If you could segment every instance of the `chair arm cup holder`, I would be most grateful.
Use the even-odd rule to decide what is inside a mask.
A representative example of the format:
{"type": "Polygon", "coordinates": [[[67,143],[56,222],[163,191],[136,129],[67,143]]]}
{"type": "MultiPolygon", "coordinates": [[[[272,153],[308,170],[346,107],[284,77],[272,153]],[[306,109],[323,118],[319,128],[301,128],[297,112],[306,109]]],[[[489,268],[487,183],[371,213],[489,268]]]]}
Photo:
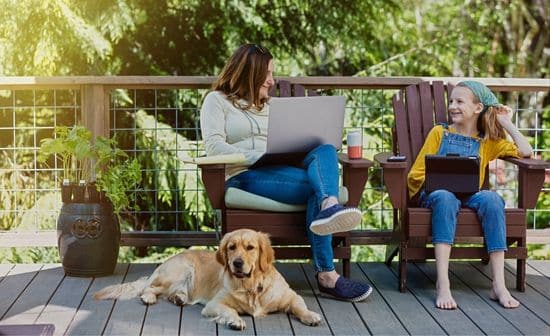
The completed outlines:
{"type": "Polygon", "coordinates": [[[339,161],[342,165],[342,179],[343,185],[348,189],[348,201],[347,205],[357,207],[359,205],[368,177],[368,169],[373,166],[373,162],[365,158],[357,159],[351,159],[344,153],[339,153],[338,156],[339,161]]]}
{"type": "Polygon", "coordinates": [[[535,207],[538,199],[539,194],[543,186],[546,173],[546,169],[550,169],[550,162],[535,159],[523,158],[514,158],[508,157],[502,159],[518,166],[518,207],[530,209],[535,207]]]}
{"type": "Polygon", "coordinates": [[[403,209],[407,204],[408,200],[407,175],[408,163],[407,161],[397,162],[389,162],[388,159],[394,153],[386,152],[375,154],[374,159],[380,166],[382,168],[384,184],[388,193],[392,206],[397,209],[403,209]]]}

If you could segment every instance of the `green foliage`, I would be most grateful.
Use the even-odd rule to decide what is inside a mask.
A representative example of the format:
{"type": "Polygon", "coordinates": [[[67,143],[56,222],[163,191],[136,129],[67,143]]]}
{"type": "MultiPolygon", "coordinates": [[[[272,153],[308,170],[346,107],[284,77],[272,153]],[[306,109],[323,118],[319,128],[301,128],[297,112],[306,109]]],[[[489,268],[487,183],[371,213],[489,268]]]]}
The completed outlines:
{"type": "MultiPolygon", "coordinates": [[[[236,1],[172,0],[46,0],[3,0],[0,15],[0,75],[216,75],[234,48],[245,42],[262,43],[275,55],[276,75],[431,76],[527,77],[548,78],[550,66],[546,49],[550,28],[548,10],[543,1],[515,0],[386,1],[382,0],[343,1],[249,0],[236,1]]],[[[85,163],[93,154],[82,154],[101,149],[83,146],[77,148],[54,138],[44,147],[52,153],[57,153],[67,176],[76,181],[80,179],[90,180],[95,171],[114,199],[130,186],[120,183],[120,176],[137,177],[135,161],[147,169],[136,197],[137,207],[154,211],[155,215],[144,213],[133,221],[135,229],[190,230],[213,229],[204,225],[213,222],[212,212],[200,188],[201,182],[195,171],[179,162],[174,150],[186,149],[200,154],[202,149],[198,144],[196,112],[202,98],[185,90],[159,91],[159,96],[145,98],[146,106],[168,106],[178,110],[177,124],[160,111],[153,116],[146,109],[129,112],[116,122],[117,127],[139,128],[136,134],[117,134],[118,147],[138,150],[133,161],[109,151],[117,147],[112,143],[95,142],[106,151],[92,160],[97,166],[85,163]],[[127,161],[127,167],[106,174],[103,167],[127,161]],[[172,216],[176,204],[181,213],[172,216]]],[[[351,90],[346,93],[350,107],[348,125],[362,126],[365,152],[368,157],[391,146],[390,128],[393,122],[388,105],[392,92],[351,90]]],[[[16,154],[2,149],[0,158],[0,181],[0,205],[4,209],[29,209],[37,205],[31,198],[17,196],[15,190],[24,189],[33,178],[29,172],[37,168],[32,151],[18,150],[16,154]]],[[[367,228],[386,228],[392,226],[390,206],[381,189],[380,171],[372,170],[367,191],[361,203],[367,228]]],[[[502,101],[528,108],[521,117],[522,127],[550,129],[550,115],[548,91],[536,95],[521,93],[502,93],[502,101]],[[542,118],[535,118],[537,109],[543,109],[542,118]]],[[[16,132],[14,147],[32,147],[35,135],[30,128],[51,119],[51,111],[36,115],[35,121],[28,111],[18,111],[17,127],[29,127],[16,132]]],[[[114,97],[119,108],[141,106],[120,89],[114,97]]],[[[0,229],[12,229],[18,219],[8,213],[0,216],[0,229]]],[[[536,139],[538,148],[550,149],[550,133],[545,131],[536,139]]],[[[537,212],[537,228],[547,227],[550,222],[550,212],[537,212]]],[[[550,193],[543,193],[538,202],[537,209],[550,209],[550,193]]],[[[55,187],[52,176],[40,176],[38,180],[51,189],[55,187]]],[[[357,253],[361,258],[378,253],[367,249],[357,253]]],[[[550,159],[547,151],[541,153],[543,159],[550,159]]],[[[51,155],[47,162],[53,166],[51,155]]]]}
{"type": "Polygon", "coordinates": [[[55,138],[48,138],[42,139],[38,161],[46,163],[51,155],[60,155],[63,169],[63,183],[74,183],[79,182],[90,183],[96,174],[96,186],[98,191],[103,191],[110,200],[117,215],[124,209],[130,208],[134,204],[130,202],[129,193],[141,179],[141,167],[137,159],[130,159],[124,151],[117,147],[116,139],[109,139],[99,136],[93,141],[91,132],[83,126],[76,125],[71,128],[65,126],[55,127],[55,138]]]}

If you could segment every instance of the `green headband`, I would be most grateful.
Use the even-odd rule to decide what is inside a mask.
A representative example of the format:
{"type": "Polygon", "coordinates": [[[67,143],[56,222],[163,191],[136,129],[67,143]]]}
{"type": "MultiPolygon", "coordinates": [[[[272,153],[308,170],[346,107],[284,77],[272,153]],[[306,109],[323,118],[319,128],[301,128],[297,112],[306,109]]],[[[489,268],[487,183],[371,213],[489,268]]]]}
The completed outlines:
{"type": "Polygon", "coordinates": [[[463,81],[457,84],[468,87],[484,106],[483,111],[486,111],[489,106],[498,106],[499,104],[498,100],[491,90],[485,85],[479,82],[475,81],[463,81]]]}

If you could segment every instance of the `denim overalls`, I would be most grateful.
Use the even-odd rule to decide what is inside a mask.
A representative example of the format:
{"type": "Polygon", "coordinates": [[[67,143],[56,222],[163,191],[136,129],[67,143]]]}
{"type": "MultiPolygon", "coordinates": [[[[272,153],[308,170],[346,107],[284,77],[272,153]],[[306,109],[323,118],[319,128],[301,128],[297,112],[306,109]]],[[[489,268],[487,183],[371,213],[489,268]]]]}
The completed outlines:
{"type": "MultiPolygon", "coordinates": [[[[500,195],[493,191],[483,190],[463,199],[459,199],[452,193],[446,190],[437,190],[427,195],[422,189],[420,196],[420,206],[432,209],[432,243],[438,243],[453,244],[456,230],[457,215],[462,205],[476,211],[482,225],[488,253],[507,250],[506,239],[506,229],[504,213],[505,202],[500,195]]],[[[479,156],[480,140],[473,138],[449,132],[447,124],[443,124],[444,132],[437,155],[445,155],[449,153],[455,153],[461,156],[479,156]]]]}

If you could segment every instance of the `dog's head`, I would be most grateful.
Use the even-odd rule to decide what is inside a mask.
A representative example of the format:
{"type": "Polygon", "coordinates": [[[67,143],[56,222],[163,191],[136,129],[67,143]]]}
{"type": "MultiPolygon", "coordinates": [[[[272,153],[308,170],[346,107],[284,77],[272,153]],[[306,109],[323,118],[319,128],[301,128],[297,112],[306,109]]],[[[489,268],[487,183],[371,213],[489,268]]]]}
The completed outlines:
{"type": "Polygon", "coordinates": [[[267,272],[272,267],[272,263],[274,259],[274,252],[267,234],[247,229],[241,229],[225,234],[220,243],[219,249],[216,254],[216,258],[219,263],[225,266],[228,271],[235,277],[240,278],[250,278],[255,271],[267,272]]]}

